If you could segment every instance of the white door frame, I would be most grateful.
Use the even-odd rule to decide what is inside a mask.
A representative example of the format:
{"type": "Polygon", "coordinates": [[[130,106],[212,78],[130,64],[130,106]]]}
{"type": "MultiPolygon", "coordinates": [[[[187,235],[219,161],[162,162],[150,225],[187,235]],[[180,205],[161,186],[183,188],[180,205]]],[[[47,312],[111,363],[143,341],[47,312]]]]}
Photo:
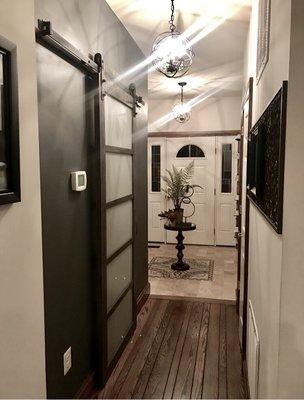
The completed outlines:
{"type": "MultiPolygon", "coordinates": [[[[235,246],[234,231],[235,221],[234,217],[235,211],[235,204],[238,174],[237,173],[237,165],[238,153],[236,139],[237,131],[235,136],[229,135],[213,136],[214,140],[214,206],[214,215],[213,240],[203,245],[214,245],[235,246]],[[231,143],[233,151],[232,164],[232,193],[227,194],[221,193],[221,147],[222,143],[231,143]],[[233,208],[232,218],[231,222],[233,225],[229,238],[224,241],[219,238],[217,232],[219,225],[219,218],[217,210],[219,202],[224,199],[229,200],[228,202],[233,208]]],[[[165,169],[172,167],[168,163],[168,158],[167,154],[168,146],[168,141],[174,138],[169,138],[164,135],[163,137],[150,137],[148,140],[148,199],[149,242],[157,242],[172,243],[172,237],[163,228],[163,223],[158,216],[159,212],[168,208],[172,208],[172,204],[169,203],[162,192],[152,192],[151,172],[151,166],[152,162],[151,151],[153,145],[159,145],[161,150],[161,176],[165,174],[165,169]],[[151,207],[154,203],[154,209],[151,207]]],[[[188,137],[188,142],[200,145],[198,140],[207,136],[201,136],[195,137],[188,137]]],[[[173,139],[182,139],[187,140],[187,136],[173,139]]],[[[191,236],[189,236],[188,242],[191,243],[191,236]]],[[[189,162],[193,159],[190,157],[189,162]]]]}

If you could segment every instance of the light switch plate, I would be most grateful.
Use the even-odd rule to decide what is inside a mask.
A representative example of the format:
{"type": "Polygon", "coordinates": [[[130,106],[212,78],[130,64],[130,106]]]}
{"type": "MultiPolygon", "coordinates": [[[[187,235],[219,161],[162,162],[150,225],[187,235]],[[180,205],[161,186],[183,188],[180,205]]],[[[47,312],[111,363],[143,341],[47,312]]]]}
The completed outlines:
{"type": "Polygon", "coordinates": [[[63,363],[64,375],[66,375],[71,368],[72,364],[72,358],[71,347],[69,347],[67,351],[64,353],[63,358],[63,363]]]}

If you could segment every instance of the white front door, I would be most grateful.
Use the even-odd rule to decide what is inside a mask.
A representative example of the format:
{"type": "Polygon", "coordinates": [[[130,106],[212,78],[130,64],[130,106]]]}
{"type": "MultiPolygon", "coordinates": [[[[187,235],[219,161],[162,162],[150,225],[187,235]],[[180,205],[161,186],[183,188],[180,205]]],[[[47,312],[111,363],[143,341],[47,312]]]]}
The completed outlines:
{"type": "Polygon", "coordinates": [[[216,138],[216,181],[215,185],[216,191],[216,205],[215,222],[216,226],[215,233],[215,245],[225,245],[230,246],[235,245],[235,240],[234,236],[235,230],[236,195],[237,189],[237,162],[238,154],[237,143],[234,136],[220,136],[216,138]]]}
{"type": "MultiPolygon", "coordinates": [[[[192,200],[195,206],[195,212],[193,216],[189,217],[189,221],[194,222],[198,228],[194,231],[184,233],[185,239],[185,243],[210,245],[214,245],[214,188],[215,166],[215,137],[201,137],[197,138],[167,138],[167,169],[172,169],[172,165],[185,168],[191,161],[194,161],[194,174],[191,183],[200,185],[203,189],[197,188],[194,195],[192,196],[192,200]]],[[[192,205],[183,205],[185,216],[190,215],[193,211],[192,205]]],[[[167,241],[174,244],[176,234],[173,232],[167,232],[167,241]]],[[[173,208],[172,202],[168,201],[167,208],[173,208]]]]}
{"type": "Polygon", "coordinates": [[[165,197],[161,189],[162,187],[161,176],[165,173],[166,165],[166,138],[149,138],[148,143],[148,240],[151,242],[165,242],[166,238],[164,227],[164,221],[160,220],[158,214],[166,209],[166,204],[165,197]]]}
{"type": "MultiPolygon", "coordinates": [[[[237,145],[234,136],[213,137],[204,137],[154,138],[149,138],[148,145],[148,194],[149,204],[148,208],[149,234],[149,241],[175,243],[176,232],[164,231],[164,222],[157,216],[161,211],[174,208],[171,200],[166,200],[162,190],[163,184],[161,178],[166,169],[172,170],[172,165],[181,168],[186,166],[194,160],[194,175],[190,183],[200,185],[203,189],[197,188],[192,198],[195,208],[195,214],[187,219],[196,224],[198,229],[184,234],[185,238],[185,243],[203,245],[235,245],[234,233],[235,227],[235,206],[237,163],[237,145]]],[[[191,205],[183,205],[185,217],[190,215],[193,210],[191,205]]]]}

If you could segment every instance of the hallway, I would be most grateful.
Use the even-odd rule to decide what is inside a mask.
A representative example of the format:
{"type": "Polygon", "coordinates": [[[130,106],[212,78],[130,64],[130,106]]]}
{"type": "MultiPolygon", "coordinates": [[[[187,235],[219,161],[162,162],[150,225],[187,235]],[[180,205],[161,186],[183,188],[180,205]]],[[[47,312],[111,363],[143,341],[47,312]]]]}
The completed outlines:
{"type": "Polygon", "coordinates": [[[304,245],[304,162],[304,105],[304,0],[46,0],[0,0],[0,275],[0,399],[150,398],[201,399],[205,398],[304,399],[303,367],[304,363],[304,245]]]}
{"type": "Polygon", "coordinates": [[[138,316],[138,326],[132,338],[110,378],[104,390],[98,394],[98,398],[247,398],[246,382],[242,373],[240,347],[239,349],[237,318],[234,306],[224,304],[166,300],[151,296],[138,316]]]}

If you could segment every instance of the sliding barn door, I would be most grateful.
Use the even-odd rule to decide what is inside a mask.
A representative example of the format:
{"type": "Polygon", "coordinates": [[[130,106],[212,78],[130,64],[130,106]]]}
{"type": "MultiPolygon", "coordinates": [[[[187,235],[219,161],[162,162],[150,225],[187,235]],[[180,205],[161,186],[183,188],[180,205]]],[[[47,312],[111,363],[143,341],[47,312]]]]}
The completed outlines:
{"type": "Polygon", "coordinates": [[[133,97],[126,91],[116,86],[109,86],[103,101],[104,112],[103,159],[103,178],[104,188],[103,199],[104,209],[103,242],[104,255],[103,270],[103,300],[106,304],[104,315],[104,356],[105,368],[108,375],[115,364],[135,325],[135,316],[133,278],[133,97]]]}
{"type": "Polygon", "coordinates": [[[39,134],[40,156],[43,257],[45,330],[47,398],[72,398],[94,367],[95,349],[93,338],[95,339],[94,296],[94,267],[92,259],[93,234],[92,198],[95,184],[92,161],[95,157],[94,139],[98,130],[94,124],[94,96],[88,95],[98,87],[98,72],[97,65],[84,57],[80,60],[80,55],[73,56],[74,49],[71,44],[67,55],[67,42],[60,46],[60,37],[53,32],[37,37],[37,55],[39,114],[39,134]],[[87,187],[82,184],[82,191],[76,191],[72,185],[71,174],[78,171],[86,172],[87,187]],[[64,354],[71,354],[72,364],[69,370],[64,369],[64,354]],[[93,72],[92,65],[97,66],[93,72]]]}

